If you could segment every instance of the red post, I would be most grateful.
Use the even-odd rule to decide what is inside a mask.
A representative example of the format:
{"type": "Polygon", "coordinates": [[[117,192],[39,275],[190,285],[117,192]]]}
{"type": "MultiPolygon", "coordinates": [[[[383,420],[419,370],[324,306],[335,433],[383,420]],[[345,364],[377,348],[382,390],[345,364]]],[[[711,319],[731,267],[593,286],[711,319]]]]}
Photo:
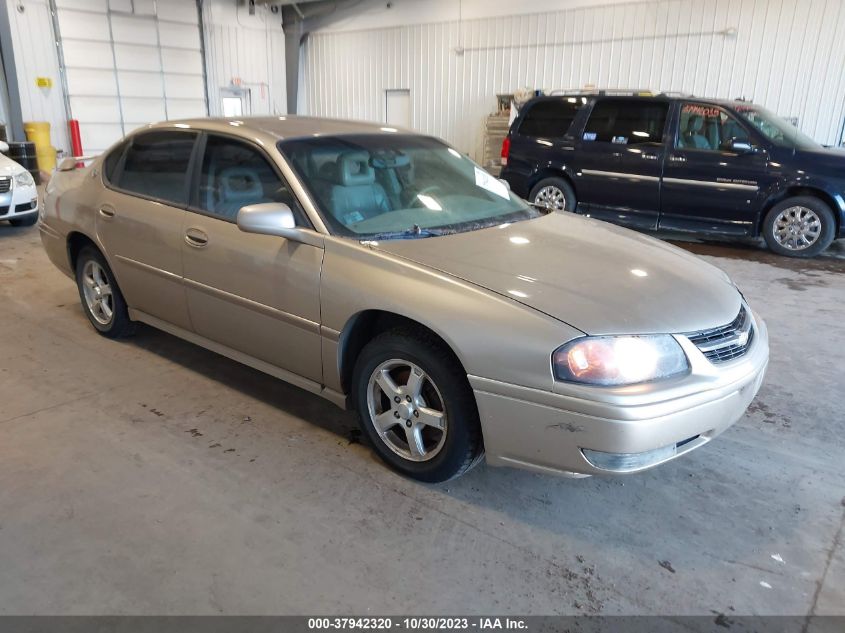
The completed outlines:
{"type": "MultiPolygon", "coordinates": [[[[78,120],[72,119],[69,122],[69,128],[71,139],[73,157],[83,156],[83,152],[80,129],[78,120]]],[[[77,167],[83,166],[83,163],[78,163],[77,167]]]]}

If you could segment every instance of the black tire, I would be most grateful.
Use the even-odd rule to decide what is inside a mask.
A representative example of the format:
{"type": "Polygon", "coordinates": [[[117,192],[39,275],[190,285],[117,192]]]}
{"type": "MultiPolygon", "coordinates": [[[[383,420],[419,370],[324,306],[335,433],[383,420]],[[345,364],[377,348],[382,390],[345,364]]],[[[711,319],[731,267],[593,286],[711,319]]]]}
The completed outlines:
{"type": "Polygon", "coordinates": [[[137,324],[129,319],[126,303],[109,266],[104,257],[99,250],[92,246],[86,246],[81,249],[76,262],[76,280],[83,310],[90,322],[99,333],[106,337],[114,339],[131,336],[135,331],[137,324]],[[94,263],[100,267],[110,289],[111,303],[111,318],[106,322],[101,322],[91,309],[85,296],[84,281],[85,272],[89,262],[94,263]]]}
{"type": "Polygon", "coordinates": [[[22,217],[17,218],[13,218],[9,220],[11,226],[19,227],[24,226],[31,226],[35,224],[38,218],[38,213],[33,213],[22,217]]]}
{"type": "MultiPolygon", "coordinates": [[[[367,344],[358,357],[352,376],[352,403],[358,414],[362,431],[369,439],[380,458],[396,471],[410,478],[429,483],[443,482],[462,475],[479,462],[483,454],[482,438],[477,406],[466,375],[450,351],[436,338],[424,331],[413,328],[399,328],[380,334],[367,344]],[[444,410],[446,419],[445,437],[437,435],[441,431],[434,429],[432,444],[442,437],[442,444],[432,457],[424,461],[414,461],[395,452],[380,435],[370,414],[368,398],[370,387],[370,379],[381,365],[394,359],[413,363],[427,375],[426,387],[429,391],[424,391],[425,406],[444,410]],[[432,386],[442,398],[442,403],[432,404],[439,396],[433,395],[432,386]]],[[[390,432],[401,440],[400,431],[405,432],[400,419],[390,432]]],[[[387,403],[384,394],[379,395],[387,403]]],[[[431,429],[420,427],[424,432],[431,429]]]]}
{"type": "Polygon", "coordinates": [[[824,201],[812,196],[795,196],[787,199],[777,204],[768,212],[763,223],[763,236],[767,244],[772,251],[780,255],[799,258],[809,258],[814,257],[824,251],[831,243],[835,237],[836,227],[834,216],[830,208],[824,201]],[[801,242],[792,242],[796,245],[792,248],[781,243],[776,234],[776,222],[782,213],[797,207],[810,211],[819,219],[820,227],[816,239],[808,246],[801,248],[801,242]]]}
{"type": "Polygon", "coordinates": [[[548,192],[555,189],[559,191],[562,196],[555,199],[563,201],[563,209],[557,203],[549,207],[557,211],[577,212],[577,200],[575,192],[571,185],[567,180],[557,177],[549,177],[538,182],[532,189],[529,196],[529,201],[534,204],[544,204],[545,200],[537,200],[544,197],[540,192],[548,192]]]}

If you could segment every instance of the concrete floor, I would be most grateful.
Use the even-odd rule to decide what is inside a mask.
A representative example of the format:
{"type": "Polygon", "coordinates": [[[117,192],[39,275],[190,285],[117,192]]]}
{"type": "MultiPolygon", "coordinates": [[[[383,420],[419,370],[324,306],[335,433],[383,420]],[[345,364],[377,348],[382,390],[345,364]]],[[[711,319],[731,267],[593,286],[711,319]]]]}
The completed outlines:
{"type": "Polygon", "coordinates": [[[293,614],[297,613],[700,614],[845,614],[845,459],[845,398],[841,371],[845,364],[845,251],[840,244],[825,257],[808,263],[779,259],[753,245],[685,244],[729,272],[770,326],[772,359],[766,384],[746,416],[716,442],[659,469],[624,479],[569,480],[482,466],[458,481],[432,487],[407,481],[389,471],[356,439],[354,418],[320,399],[146,326],[129,342],[113,342],[96,335],[82,314],[74,285],[51,266],[40,248],[37,228],[0,227],[0,614],[293,614]]]}

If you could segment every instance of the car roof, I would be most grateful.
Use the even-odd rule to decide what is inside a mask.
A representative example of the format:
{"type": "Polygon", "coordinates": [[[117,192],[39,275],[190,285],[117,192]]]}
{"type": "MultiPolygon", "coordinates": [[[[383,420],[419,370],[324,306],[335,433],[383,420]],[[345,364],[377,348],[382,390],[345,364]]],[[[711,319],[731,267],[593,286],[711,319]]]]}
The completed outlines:
{"type": "Polygon", "coordinates": [[[166,121],[152,124],[140,128],[133,133],[153,129],[192,129],[225,133],[250,138],[262,138],[270,142],[286,139],[305,138],[319,136],[333,136],[357,134],[390,134],[399,132],[413,134],[411,130],[377,123],[305,116],[281,115],[279,116],[245,117],[234,117],[228,118],[218,117],[198,118],[166,121]]]}

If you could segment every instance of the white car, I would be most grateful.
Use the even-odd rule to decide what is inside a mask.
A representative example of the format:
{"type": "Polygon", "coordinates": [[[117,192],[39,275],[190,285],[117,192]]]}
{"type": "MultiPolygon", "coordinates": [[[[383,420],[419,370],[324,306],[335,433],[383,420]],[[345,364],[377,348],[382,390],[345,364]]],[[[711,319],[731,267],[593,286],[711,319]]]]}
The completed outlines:
{"type": "MultiPolygon", "coordinates": [[[[14,226],[29,226],[34,224],[38,217],[38,201],[36,185],[32,176],[25,168],[2,153],[0,154],[0,221],[7,220],[14,226]]],[[[8,151],[8,145],[0,140],[0,152],[8,151]]]]}

